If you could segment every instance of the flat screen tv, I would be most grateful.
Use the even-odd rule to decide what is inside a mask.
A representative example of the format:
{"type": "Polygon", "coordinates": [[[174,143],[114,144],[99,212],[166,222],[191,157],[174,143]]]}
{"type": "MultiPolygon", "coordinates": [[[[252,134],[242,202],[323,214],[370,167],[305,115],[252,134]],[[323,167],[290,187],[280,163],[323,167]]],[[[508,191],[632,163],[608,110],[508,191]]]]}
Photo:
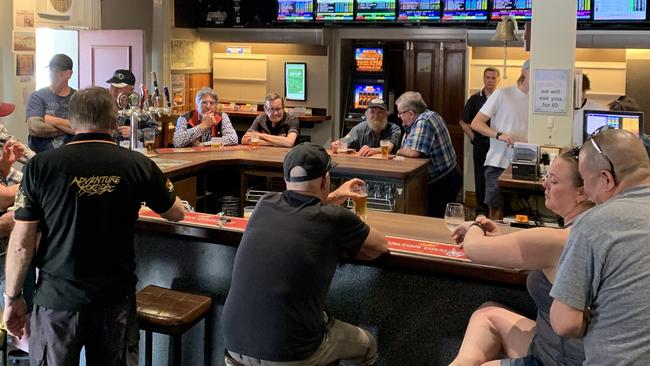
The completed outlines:
{"type": "Polygon", "coordinates": [[[577,0],[577,19],[580,21],[586,21],[591,19],[592,12],[591,11],[592,0],[577,0]]]}
{"type": "Polygon", "coordinates": [[[349,21],[353,20],[354,4],[354,0],[336,0],[332,1],[316,0],[316,20],[321,21],[349,21]]]}
{"type": "Polygon", "coordinates": [[[443,21],[472,21],[487,20],[488,16],[488,0],[446,0],[444,3],[443,13],[442,17],[443,21]]]}
{"type": "Polygon", "coordinates": [[[384,88],[383,84],[354,84],[354,108],[358,110],[363,110],[367,109],[369,102],[376,98],[383,98],[383,92],[384,88]]]}
{"type": "Polygon", "coordinates": [[[644,131],[643,112],[605,111],[585,110],[583,120],[583,141],[587,141],[593,132],[604,125],[608,125],[612,128],[617,129],[624,129],[638,136],[642,132],[644,131]]]}
{"type": "Polygon", "coordinates": [[[492,0],[492,9],[490,15],[490,20],[500,20],[504,16],[510,16],[518,20],[529,20],[532,16],[532,4],[533,0],[492,0]]]}
{"type": "Polygon", "coordinates": [[[423,22],[440,20],[441,16],[441,0],[400,0],[398,6],[398,20],[403,21],[423,22]]]}
{"type": "Polygon", "coordinates": [[[307,101],[307,78],[306,63],[302,62],[285,62],[285,96],[286,100],[303,101],[307,101]]]}
{"type": "Polygon", "coordinates": [[[646,20],[647,12],[647,0],[593,0],[593,21],[642,21],[646,20]]]}
{"type": "Polygon", "coordinates": [[[280,21],[288,21],[286,22],[294,21],[298,22],[303,21],[310,21],[314,20],[313,0],[278,0],[278,11],[277,20],[280,21]]]}
{"type": "Polygon", "coordinates": [[[356,47],[355,50],[355,70],[358,72],[383,72],[383,61],[384,57],[383,56],[384,52],[383,48],[356,47]]]}
{"type": "Polygon", "coordinates": [[[396,0],[356,0],[356,20],[363,21],[374,21],[395,20],[396,8],[396,0]]]}

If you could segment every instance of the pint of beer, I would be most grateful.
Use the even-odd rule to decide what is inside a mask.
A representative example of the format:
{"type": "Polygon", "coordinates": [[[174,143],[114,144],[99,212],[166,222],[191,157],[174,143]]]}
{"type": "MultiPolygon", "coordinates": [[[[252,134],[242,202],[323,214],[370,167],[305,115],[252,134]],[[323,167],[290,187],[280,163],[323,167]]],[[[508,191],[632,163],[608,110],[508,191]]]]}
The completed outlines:
{"type": "Polygon", "coordinates": [[[223,146],[223,142],[222,138],[218,137],[212,137],[210,141],[210,144],[213,149],[221,149],[223,146]]]}
{"type": "Polygon", "coordinates": [[[147,153],[151,154],[152,153],[154,152],[155,132],[153,128],[146,128],[142,130],[144,143],[147,153]]]}
{"type": "Polygon", "coordinates": [[[363,218],[367,218],[367,201],[368,197],[367,188],[365,184],[364,185],[360,185],[353,188],[354,192],[361,196],[357,198],[353,198],[355,212],[359,217],[363,218]]]}
{"type": "Polygon", "coordinates": [[[388,140],[381,140],[380,142],[381,154],[383,159],[388,159],[390,152],[391,147],[390,145],[390,141],[388,140]]]}

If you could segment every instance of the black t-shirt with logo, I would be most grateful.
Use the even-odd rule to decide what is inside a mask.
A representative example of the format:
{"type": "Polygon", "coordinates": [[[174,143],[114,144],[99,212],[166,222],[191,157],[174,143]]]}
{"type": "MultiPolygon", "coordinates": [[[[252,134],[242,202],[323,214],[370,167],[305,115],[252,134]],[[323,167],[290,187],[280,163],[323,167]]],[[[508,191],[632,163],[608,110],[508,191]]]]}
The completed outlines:
{"type": "Polygon", "coordinates": [[[134,229],[141,203],[145,202],[155,212],[164,213],[172,207],[175,199],[174,188],[154,162],[143,155],[117,146],[108,134],[78,134],[68,145],[36,155],[26,166],[22,183],[17,195],[15,221],[37,222],[42,233],[33,262],[40,271],[34,300],[35,304],[54,310],[79,311],[85,307],[119,302],[134,292],[136,283],[133,241],[134,229]]]}
{"type": "Polygon", "coordinates": [[[226,348],[231,351],[264,360],[280,362],[303,360],[313,354],[321,344],[325,331],[323,320],[324,303],[334,274],[340,252],[352,257],[356,256],[371,230],[357,215],[338,205],[325,205],[317,198],[290,191],[266,195],[258,203],[250,219],[236,255],[230,289],[223,311],[223,326],[226,348]]]}

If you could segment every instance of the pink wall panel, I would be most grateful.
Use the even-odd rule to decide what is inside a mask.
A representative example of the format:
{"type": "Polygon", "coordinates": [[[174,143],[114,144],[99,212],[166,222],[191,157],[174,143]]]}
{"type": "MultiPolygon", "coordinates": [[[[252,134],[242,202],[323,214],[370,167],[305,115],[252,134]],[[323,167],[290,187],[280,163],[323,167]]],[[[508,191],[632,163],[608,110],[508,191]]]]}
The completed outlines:
{"type": "Polygon", "coordinates": [[[105,82],[112,74],[115,69],[126,68],[131,70],[136,78],[136,86],[144,81],[143,59],[143,48],[144,34],[142,30],[103,30],[99,31],[79,31],[79,83],[81,88],[93,85],[108,87],[105,82]]]}

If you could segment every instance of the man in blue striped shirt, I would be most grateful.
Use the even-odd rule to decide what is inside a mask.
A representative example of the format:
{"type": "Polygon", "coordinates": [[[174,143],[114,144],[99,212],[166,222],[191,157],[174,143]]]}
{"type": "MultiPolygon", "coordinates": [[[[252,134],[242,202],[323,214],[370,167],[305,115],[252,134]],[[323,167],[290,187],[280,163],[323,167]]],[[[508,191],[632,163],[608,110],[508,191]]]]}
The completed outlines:
{"type": "Polygon", "coordinates": [[[428,168],[429,175],[428,190],[428,215],[434,217],[443,217],[447,202],[455,202],[462,184],[462,177],[456,161],[456,156],[446,124],[442,117],[435,112],[429,110],[420,93],[413,91],[407,91],[398,98],[396,102],[398,116],[402,121],[406,131],[402,140],[401,147],[397,154],[406,157],[421,158],[425,157],[431,159],[431,164],[428,168]]]}

